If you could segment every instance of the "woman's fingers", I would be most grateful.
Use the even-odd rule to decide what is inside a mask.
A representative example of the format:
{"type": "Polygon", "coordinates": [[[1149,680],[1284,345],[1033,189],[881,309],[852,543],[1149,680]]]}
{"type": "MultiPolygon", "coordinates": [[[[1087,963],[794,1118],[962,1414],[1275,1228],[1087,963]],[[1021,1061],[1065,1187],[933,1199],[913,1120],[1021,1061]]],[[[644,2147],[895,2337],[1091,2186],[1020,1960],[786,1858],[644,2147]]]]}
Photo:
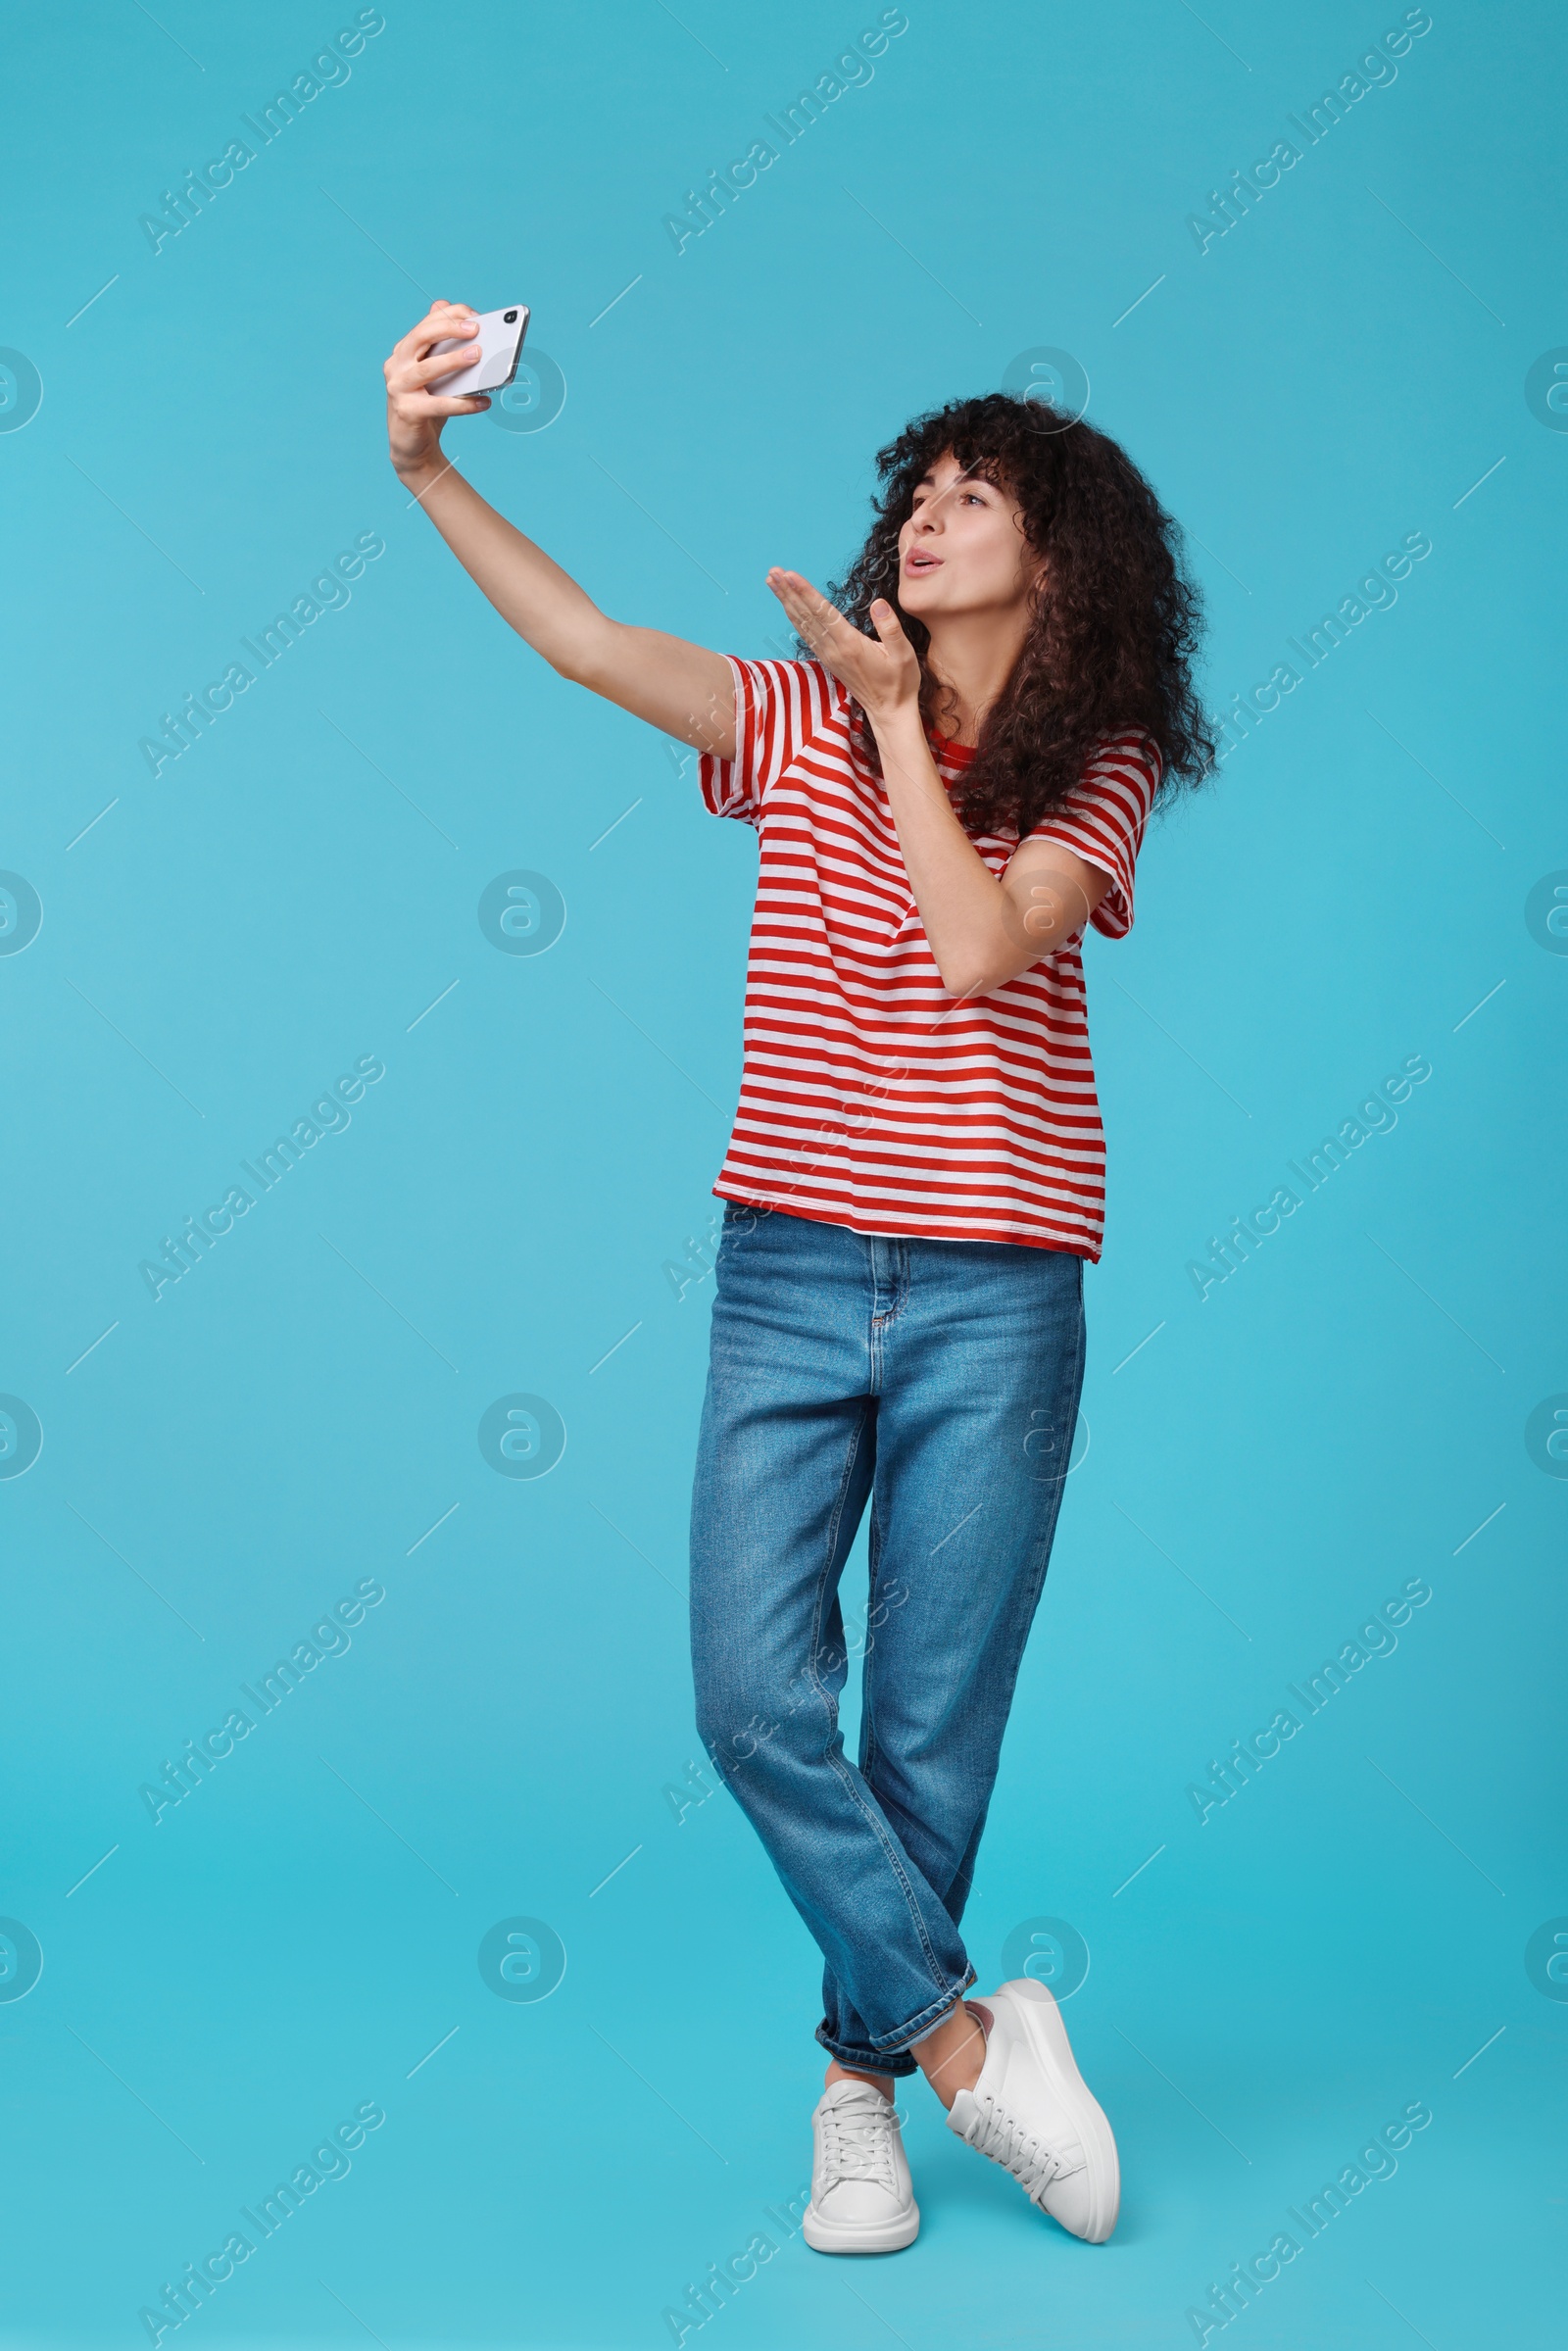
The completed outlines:
{"type": "Polygon", "coordinates": [[[461,340],[470,331],[470,316],[454,312],[446,317],[436,311],[398,346],[384,370],[390,396],[408,416],[442,416],[474,414],[491,405],[478,395],[456,396],[429,389],[483,356],[481,342],[461,340]],[[449,352],[423,356],[414,355],[431,341],[457,338],[459,347],[449,352]]]}
{"type": "Polygon", "coordinates": [[[420,327],[414,330],[416,335],[432,322],[455,318],[472,319],[478,317],[471,306],[465,303],[455,303],[439,298],[433,302],[424,321],[420,321],[420,327]]]}
{"type": "Polygon", "coordinates": [[[827,629],[843,618],[831,602],[801,575],[785,572],[781,576],[789,608],[813,620],[820,629],[827,629]]]}
{"type": "Polygon", "coordinates": [[[918,692],[920,663],[894,609],[885,599],[876,599],[869,610],[876,636],[863,633],[802,575],[774,567],[766,579],[809,651],[868,709],[895,710],[918,692]]]}
{"type": "Polygon", "coordinates": [[[477,315],[466,305],[439,305],[434,307],[428,317],[415,332],[415,340],[423,344],[426,351],[434,342],[455,337],[460,339],[477,332],[477,315]]]}
{"type": "Polygon", "coordinates": [[[422,359],[437,341],[473,332],[478,318],[470,306],[437,302],[422,319],[396,343],[386,365],[388,373],[422,359]]]}
{"type": "Polygon", "coordinates": [[[455,412],[456,396],[427,390],[416,383],[407,383],[398,377],[389,381],[389,400],[395,412],[410,418],[455,412]]]}
{"type": "Polygon", "coordinates": [[[482,394],[460,395],[425,388],[448,378],[482,356],[472,306],[437,300],[420,321],[400,338],[382,367],[388,395],[389,449],[394,465],[406,479],[414,479],[439,458],[441,430],[448,418],[481,414],[491,407],[490,399],[482,394]],[[444,340],[459,346],[451,352],[433,355],[433,346],[444,340]]]}
{"type": "Polygon", "coordinates": [[[432,306],[429,312],[395,344],[392,357],[396,359],[413,356],[443,335],[454,331],[453,318],[473,315],[461,306],[438,303],[432,306]]]}
{"type": "Polygon", "coordinates": [[[421,386],[475,363],[482,356],[482,347],[477,339],[450,352],[436,354],[408,364],[401,371],[402,382],[409,388],[421,386]]]}
{"type": "Polygon", "coordinates": [[[815,648],[826,641],[829,633],[828,625],[815,607],[805,599],[795,597],[782,599],[786,612],[802,636],[815,648]]]}
{"type": "Polygon", "coordinates": [[[396,383],[389,389],[393,411],[408,419],[431,417],[469,412],[476,402],[488,406],[488,395],[456,395],[423,389],[416,385],[399,387],[396,383]]]}
{"type": "Polygon", "coordinates": [[[857,636],[832,604],[800,575],[776,568],[768,574],[767,581],[801,635],[813,647],[833,642],[836,634],[835,624],[851,637],[857,636]]]}
{"type": "Polygon", "coordinates": [[[858,676],[863,673],[868,656],[874,661],[877,650],[828,601],[803,582],[799,588],[780,592],[780,599],[803,639],[829,666],[858,676]]]}

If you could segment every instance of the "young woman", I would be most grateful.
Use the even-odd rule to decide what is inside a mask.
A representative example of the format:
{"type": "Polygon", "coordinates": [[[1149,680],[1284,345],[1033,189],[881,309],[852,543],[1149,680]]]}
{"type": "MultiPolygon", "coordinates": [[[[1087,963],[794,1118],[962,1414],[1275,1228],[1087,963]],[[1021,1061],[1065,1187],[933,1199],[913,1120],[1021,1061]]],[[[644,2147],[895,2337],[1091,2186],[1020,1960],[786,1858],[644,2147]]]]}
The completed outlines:
{"type": "Polygon", "coordinates": [[[881,453],[873,528],[834,605],[792,570],[767,575],[809,659],[744,661],[612,619],[442,459],[443,422],[490,404],[438,391],[477,345],[431,357],[437,339],[472,333],[473,311],[439,301],[385,363],[392,464],[480,589],[554,669],[698,749],[706,806],[758,828],[761,865],[749,958],[740,1110],[715,1193],[726,1201],[692,1519],[692,1641],[700,1732],[824,1954],[826,2086],[816,2109],[807,2241],[821,2252],[888,2252],[911,2242],[919,2222],[892,2095],[896,2078],[923,2072],[964,2141],[1012,2173],[1035,2204],[1080,2237],[1103,2242],[1117,2219],[1120,2175],[1110,2126],[1077,2072],[1057,2006],[1042,1984],[1018,1979],[980,2002],[959,1930],[1023,1647],[1043,1586],[1075,1425],[1084,1359],[1083,1265],[1102,1250],[1103,1145],[1089,1048],[1080,945],[1087,924],[1115,939],[1131,928],[1135,858],[1154,801],[1210,770],[1214,747],[1190,679],[1200,620],[1171,520],[1120,447],[1086,423],[1001,393],[958,402],[913,422],[881,453]],[[871,1562],[858,1764],[846,1756],[837,1714],[848,1663],[837,1585],[868,1499],[871,1562]]]}

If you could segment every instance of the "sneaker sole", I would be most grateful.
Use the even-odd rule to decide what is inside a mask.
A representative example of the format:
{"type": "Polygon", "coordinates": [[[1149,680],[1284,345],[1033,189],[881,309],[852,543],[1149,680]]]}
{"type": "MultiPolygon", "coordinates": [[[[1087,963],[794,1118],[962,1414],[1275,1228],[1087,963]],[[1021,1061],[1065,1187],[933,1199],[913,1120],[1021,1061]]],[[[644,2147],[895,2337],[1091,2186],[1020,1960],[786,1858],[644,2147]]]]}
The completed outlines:
{"type": "Polygon", "coordinates": [[[1056,2001],[1047,1988],[1031,1979],[1020,1979],[1002,1986],[1043,2068],[1073,2120],[1086,2156],[1092,2222],[1081,2241],[1102,2243],[1111,2235],[1119,2214],[1119,2164],[1114,2137],[1107,2119],[1079,2074],[1056,2001]]]}
{"type": "Polygon", "coordinates": [[[920,2224],[918,2207],[912,2205],[907,2215],[896,2221],[868,2227],[851,2227],[825,2220],[808,2203],[801,2226],[806,2244],[817,2252],[844,2255],[886,2253],[904,2249],[915,2239],[920,2224]]]}

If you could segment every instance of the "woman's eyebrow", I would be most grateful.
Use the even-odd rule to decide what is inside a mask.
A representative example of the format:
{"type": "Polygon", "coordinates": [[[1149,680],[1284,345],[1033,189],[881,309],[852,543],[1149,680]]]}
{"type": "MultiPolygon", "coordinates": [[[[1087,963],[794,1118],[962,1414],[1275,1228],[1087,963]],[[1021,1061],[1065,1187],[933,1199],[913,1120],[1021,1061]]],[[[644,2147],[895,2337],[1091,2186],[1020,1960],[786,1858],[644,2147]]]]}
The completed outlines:
{"type": "Polygon", "coordinates": [[[911,497],[923,490],[929,491],[936,495],[946,495],[948,490],[955,490],[961,486],[995,488],[987,476],[970,466],[961,469],[945,488],[939,492],[933,475],[929,472],[921,477],[914,486],[911,497]]]}

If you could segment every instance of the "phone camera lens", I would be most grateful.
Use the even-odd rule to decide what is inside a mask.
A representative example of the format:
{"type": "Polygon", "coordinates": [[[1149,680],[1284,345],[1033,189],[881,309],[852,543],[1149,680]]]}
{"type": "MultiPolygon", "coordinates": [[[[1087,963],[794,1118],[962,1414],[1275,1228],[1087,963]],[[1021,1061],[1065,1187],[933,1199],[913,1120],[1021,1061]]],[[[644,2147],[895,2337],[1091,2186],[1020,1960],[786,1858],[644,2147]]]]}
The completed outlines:
{"type": "Polygon", "coordinates": [[[504,322],[509,323],[514,323],[518,313],[514,310],[510,310],[504,313],[504,322]]]}

